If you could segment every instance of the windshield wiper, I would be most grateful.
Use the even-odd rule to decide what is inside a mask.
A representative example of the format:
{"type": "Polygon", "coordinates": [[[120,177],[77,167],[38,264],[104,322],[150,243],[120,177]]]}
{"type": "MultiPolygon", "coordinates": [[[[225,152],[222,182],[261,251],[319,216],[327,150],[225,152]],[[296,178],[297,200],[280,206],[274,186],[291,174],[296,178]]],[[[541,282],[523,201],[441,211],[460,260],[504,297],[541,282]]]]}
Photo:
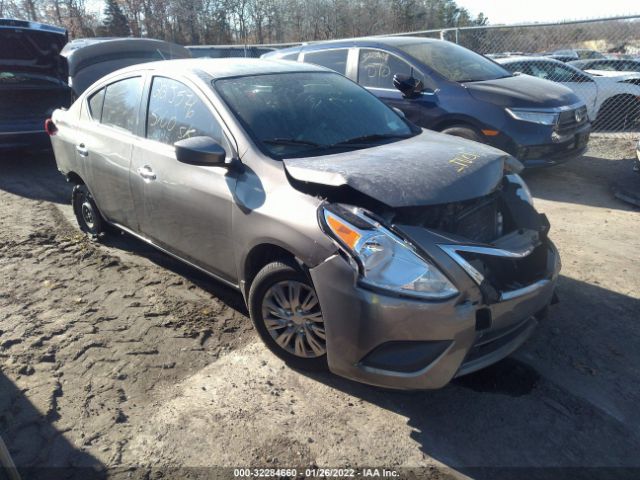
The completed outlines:
{"type": "Polygon", "coordinates": [[[305,146],[310,146],[317,147],[324,146],[320,144],[312,141],[303,140],[292,138],[274,138],[270,139],[262,140],[263,143],[277,145],[305,146]]]}
{"type": "Polygon", "coordinates": [[[411,135],[389,134],[369,134],[345,140],[331,145],[332,147],[349,145],[356,144],[371,143],[380,140],[392,139],[409,138],[411,135]]]}

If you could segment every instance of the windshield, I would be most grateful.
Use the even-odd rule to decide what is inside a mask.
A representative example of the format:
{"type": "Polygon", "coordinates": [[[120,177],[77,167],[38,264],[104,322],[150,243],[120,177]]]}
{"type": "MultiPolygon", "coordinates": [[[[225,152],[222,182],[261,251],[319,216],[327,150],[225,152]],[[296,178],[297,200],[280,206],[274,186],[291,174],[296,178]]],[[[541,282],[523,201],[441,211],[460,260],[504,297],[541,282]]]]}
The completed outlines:
{"type": "Polygon", "coordinates": [[[327,72],[290,72],[285,73],[250,76],[217,80],[214,85],[226,103],[264,152],[274,158],[284,158],[320,155],[341,150],[364,148],[410,136],[416,133],[398,114],[364,89],[339,74],[327,72]]]}
{"type": "Polygon", "coordinates": [[[403,45],[398,45],[397,47],[429,67],[450,81],[463,82],[489,80],[512,76],[508,71],[481,55],[452,43],[444,41],[410,43],[403,45]]]}

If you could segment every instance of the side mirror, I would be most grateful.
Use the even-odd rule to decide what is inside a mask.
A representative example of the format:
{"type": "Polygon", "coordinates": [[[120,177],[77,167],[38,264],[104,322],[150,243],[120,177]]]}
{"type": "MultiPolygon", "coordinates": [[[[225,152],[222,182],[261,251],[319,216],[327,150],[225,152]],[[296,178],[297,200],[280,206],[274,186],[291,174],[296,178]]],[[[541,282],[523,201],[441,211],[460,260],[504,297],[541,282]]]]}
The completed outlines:
{"type": "Polygon", "coordinates": [[[183,163],[195,165],[225,166],[226,153],[224,149],[220,144],[210,137],[206,136],[197,136],[178,141],[174,144],[177,160],[183,163]]]}
{"type": "Polygon", "coordinates": [[[404,97],[408,98],[412,98],[417,96],[423,91],[424,87],[421,81],[410,76],[402,74],[395,74],[393,78],[393,86],[397,89],[402,93],[404,97]]]}

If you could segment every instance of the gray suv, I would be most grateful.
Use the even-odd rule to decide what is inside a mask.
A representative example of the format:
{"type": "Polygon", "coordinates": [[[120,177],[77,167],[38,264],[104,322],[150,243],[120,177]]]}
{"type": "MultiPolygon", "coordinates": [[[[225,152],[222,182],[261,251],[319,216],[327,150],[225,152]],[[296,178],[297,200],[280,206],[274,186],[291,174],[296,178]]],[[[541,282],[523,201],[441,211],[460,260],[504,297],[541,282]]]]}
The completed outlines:
{"type": "Polygon", "coordinates": [[[268,348],[294,367],[314,370],[327,368],[339,375],[371,384],[402,389],[439,388],[455,377],[494,363],[515,350],[531,333],[552,299],[559,269],[558,253],[548,237],[549,223],[534,210],[528,188],[517,174],[520,164],[504,152],[482,144],[417,128],[358,84],[325,68],[292,62],[244,59],[207,60],[199,59],[151,63],[120,70],[92,85],[68,110],[55,110],[49,130],[59,169],[74,185],[72,202],[80,227],[95,239],[107,234],[109,225],[125,231],[238,289],[244,297],[256,329],[268,348]]]}

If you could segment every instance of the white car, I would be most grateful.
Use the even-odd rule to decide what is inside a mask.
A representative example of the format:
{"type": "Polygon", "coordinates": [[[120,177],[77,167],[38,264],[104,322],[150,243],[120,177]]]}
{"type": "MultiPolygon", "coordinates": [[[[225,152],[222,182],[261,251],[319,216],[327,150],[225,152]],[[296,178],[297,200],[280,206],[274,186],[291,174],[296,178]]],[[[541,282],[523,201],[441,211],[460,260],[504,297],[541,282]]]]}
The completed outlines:
{"type": "Polygon", "coordinates": [[[618,130],[633,130],[640,126],[640,74],[636,73],[607,72],[603,75],[595,75],[584,72],[574,67],[549,58],[512,56],[494,60],[512,72],[519,72],[560,83],[572,89],[586,104],[589,117],[593,124],[595,129],[618,130]]]}

